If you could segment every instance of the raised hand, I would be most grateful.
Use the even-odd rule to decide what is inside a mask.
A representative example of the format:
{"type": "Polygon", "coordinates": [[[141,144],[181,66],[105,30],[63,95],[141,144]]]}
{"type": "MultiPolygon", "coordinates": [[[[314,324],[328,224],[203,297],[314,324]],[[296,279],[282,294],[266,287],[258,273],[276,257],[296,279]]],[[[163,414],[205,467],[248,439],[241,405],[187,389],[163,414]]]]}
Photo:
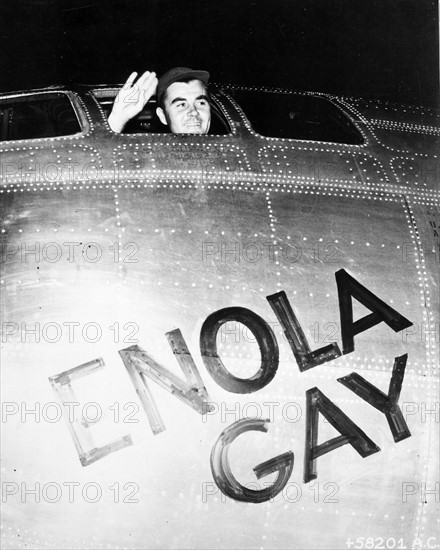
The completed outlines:
{"type": "Polygon", "coordinates": [[[158,80],[155,72],[147,71],[134,83],[138,73],[134,71],[129,77],[117,95],[114,102],[112,110],[108,119],[108,123],[113,131],[118,133],[122,132],[125,125],[129,120],[141,112],[145,105],[156,91],[158,80]]]}

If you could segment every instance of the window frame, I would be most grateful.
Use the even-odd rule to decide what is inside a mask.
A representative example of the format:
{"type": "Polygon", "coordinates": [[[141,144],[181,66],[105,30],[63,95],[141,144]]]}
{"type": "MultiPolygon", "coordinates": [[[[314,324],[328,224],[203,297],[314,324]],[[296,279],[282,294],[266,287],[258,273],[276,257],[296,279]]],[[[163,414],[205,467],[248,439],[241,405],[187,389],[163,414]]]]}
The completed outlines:
{"type": "Polygon", "coordinates": [[[223,92],[228,99],[236,108],[239,112],[248,130],[256,136],[265,140],[280,140],[284,142],[299,142],[307,144],[324,144],[332,146],[347,147],[364,147],[368,145],[368,138],[363,130],[359,126],[355,120],[343,109],[330,98],[325,95],[303,92],[305,93],[265,89],[249,89],[245,87],[235,88],[232,86],[225,88],[223,92]],[[290,137],[270,136],[259,133],[255,128],[251,119],[246,112],[246,107],[231,94],[235,91],[251,93],[260,93],[290,95],[305,97],[310,97],[321,101],[325,101],[338,110],[341,115],[347,118],[357,131],[362,141],[361,143],[353,143],[290,137]]]}
{"type": "Polygon", "coordinates": [[[75,133],[57,136],[50,136],[16,139],[0,140],[0,148],[6,143],[10,148],[14,144],[30,143],[34,142],[57,141],[68,140],[86,136],[91,130],[91,125],[85,113],[85,108],[77,94],[69,90],[58,89],[54,88],[49,90],[37,90],[22,92],[0,94],[0,106],[5,101],[11,101],[18,99],[23,103],[29,102],[46,98],[48,96],[53,96],[54,100],[57,96],[64,95],[68,99],[81,131],[75,133]]]}

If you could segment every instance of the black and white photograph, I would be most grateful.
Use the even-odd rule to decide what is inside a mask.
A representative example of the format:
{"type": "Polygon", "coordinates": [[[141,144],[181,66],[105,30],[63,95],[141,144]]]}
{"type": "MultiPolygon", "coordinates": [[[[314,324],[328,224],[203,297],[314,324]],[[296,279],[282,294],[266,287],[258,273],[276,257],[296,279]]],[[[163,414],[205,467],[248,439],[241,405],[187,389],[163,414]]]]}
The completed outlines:
{"type": "Polygon", "coordinates": [[[440,550],[439,428],[440,186],[439,3],[434,0],[2,0],[0,7],[0,231],[1,548],[5,550],[440,550]]]}

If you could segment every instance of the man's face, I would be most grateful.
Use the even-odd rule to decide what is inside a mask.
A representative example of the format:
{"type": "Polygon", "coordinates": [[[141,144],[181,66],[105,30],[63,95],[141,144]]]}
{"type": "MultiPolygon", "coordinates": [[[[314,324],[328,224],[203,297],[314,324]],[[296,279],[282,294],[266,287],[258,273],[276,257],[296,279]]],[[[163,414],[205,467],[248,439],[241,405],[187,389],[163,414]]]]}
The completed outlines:
{"type": "Polygon", "coordinates": [[[200,80],[193,80],[189,82],[175,82],[168,87],[165,93],[164,110],[159,107],[157,109],[157,114],[161,122],[168,125],[172,133],[199,134],[207,134],[209,130],[211,118],[211,114],[209,102],[205,86],[200,80]]]}

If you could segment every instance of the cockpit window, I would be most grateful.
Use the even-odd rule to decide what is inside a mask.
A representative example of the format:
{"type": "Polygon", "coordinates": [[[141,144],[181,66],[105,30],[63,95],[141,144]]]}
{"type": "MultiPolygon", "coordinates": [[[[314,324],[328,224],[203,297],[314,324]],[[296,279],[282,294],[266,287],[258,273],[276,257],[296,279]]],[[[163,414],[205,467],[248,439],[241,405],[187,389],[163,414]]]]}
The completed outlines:
{"type": "Polygon", "coordinates": [[[80,132],[81,128],[69,98],[65,94],[57,93],[46,94],[8,98],[1,98],[0,103],[0,141],[31,139],[65,136],[80,132]]]}
{"type": "Polygon", "coordinates": [[[348,144],[362,144],[364,141],[362,136],[350,119],[338,108],[326,99],[310,95],[276,93],[260,91],[226,89],[227,93],[240,105],[255,131],[263,136],[279,138],[332,142],[348,144]]]}
{"type": "MultiPolygon", "coordinates": [[[[154,96],[145,106],[141,113],[129,121],[126,125],[123,131],[124,134],[151,133],[169,133],[168,127],[160,122],[156,114],[156,99],[154,96]]],[[[209,133],[211,135],[225,135],[230,133],[230,128],[223,115],[212,100],[211,103],[211,123],[209,133]]],[[[93,92],[104,112],[107,119],[112,109],[113,103],[117,93],[118,89],[95,89],[93,92]]]]}

